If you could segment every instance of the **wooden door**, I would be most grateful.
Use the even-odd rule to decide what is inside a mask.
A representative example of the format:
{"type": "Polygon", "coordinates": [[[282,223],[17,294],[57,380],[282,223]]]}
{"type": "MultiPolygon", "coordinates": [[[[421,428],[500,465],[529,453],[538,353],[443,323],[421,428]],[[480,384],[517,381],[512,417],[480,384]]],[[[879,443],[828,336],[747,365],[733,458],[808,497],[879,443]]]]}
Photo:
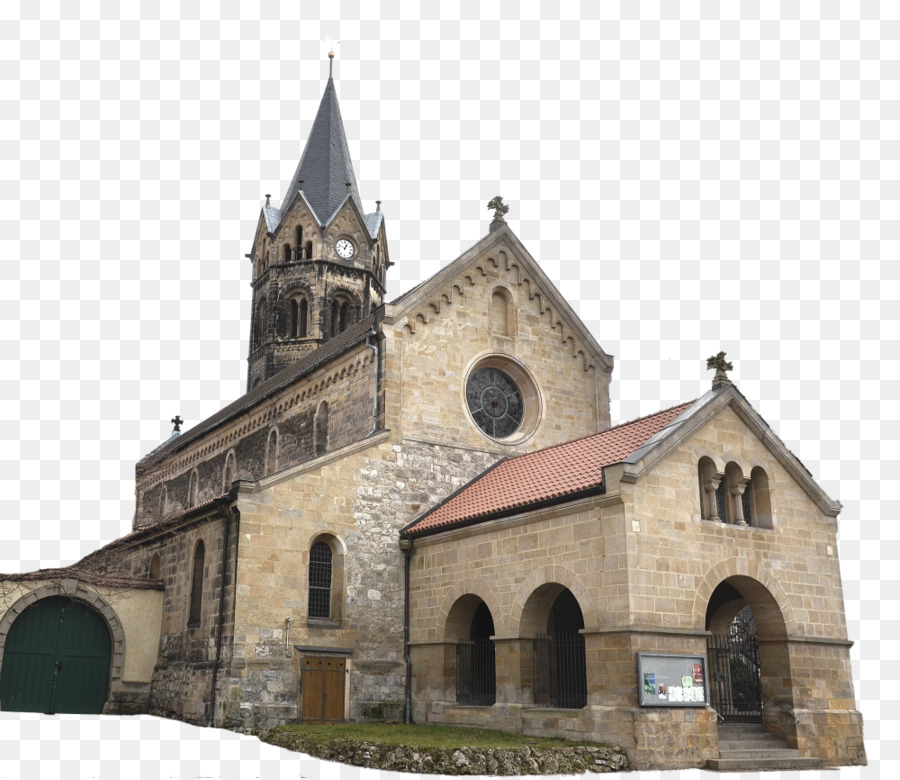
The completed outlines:
{"type": "Polygon", "coordinates": [[[308,656],[303,659],[301,671],[301,719],[305,722],[334,723],[344,721],[344,706],[346,667],[346,661],[342,658],[308,656]]]}
{"type": "Polygon", "coordinates": [[[51,597],[32,604],[16,618],[7,636],[0,673],[0,708],[5,711],[98,714],[102,712],[108,696],[111,654],[111,641],[108,628],[102,616],[86,604],[64,597],[51,597]]]}

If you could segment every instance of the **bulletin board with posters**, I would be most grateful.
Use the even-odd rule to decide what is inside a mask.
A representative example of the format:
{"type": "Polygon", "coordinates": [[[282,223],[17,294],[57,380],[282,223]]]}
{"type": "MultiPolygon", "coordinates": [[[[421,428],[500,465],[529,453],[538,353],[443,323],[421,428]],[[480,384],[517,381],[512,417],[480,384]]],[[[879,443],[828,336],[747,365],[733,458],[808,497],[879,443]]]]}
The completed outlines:
{"type": "Polygon", "coordinates": [[[708,705],[708,690],[706,680],[706,660],[704,656],[667,654],[637,653],[637,662],[640,706],[701,707],[708,705]]]}

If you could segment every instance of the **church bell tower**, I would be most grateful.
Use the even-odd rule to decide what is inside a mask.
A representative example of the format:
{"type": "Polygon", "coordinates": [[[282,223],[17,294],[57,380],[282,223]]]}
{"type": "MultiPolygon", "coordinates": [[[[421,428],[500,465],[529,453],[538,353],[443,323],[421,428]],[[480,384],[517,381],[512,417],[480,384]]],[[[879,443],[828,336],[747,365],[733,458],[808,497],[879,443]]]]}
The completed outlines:
{"type": "Polygon", "coordinates": [[[260,215],[251,251],[253,300],[248,363],[248,391],[307,355],[329,340],[339,336],[383,303],[389,261],[384,220],[378,200],[374,212],[366,213],[359,195],[331,71],[334,54],[329,54],[329,77],[306,146],[280,208],[275,207],[267,194],[260,215]]]}

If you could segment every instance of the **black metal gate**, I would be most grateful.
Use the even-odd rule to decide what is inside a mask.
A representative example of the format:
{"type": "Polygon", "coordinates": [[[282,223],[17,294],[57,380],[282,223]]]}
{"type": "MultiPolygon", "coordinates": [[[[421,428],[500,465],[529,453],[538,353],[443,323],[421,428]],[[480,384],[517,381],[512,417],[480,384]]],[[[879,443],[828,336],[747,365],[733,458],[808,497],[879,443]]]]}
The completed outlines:
{"type": "Polygon", "coordinates": [[[487,637],[476,637],[475,639],[459,641],[456,646],[457,660],[457,703],[491,707],[495,703],[496,695],[495,653],[494,642],[487,637]]]}
{"type": "Polygon", "coordinates": [[[710,635],[708,642],[708,671],[710,704],[725,722],[738,723],[760,723],[762,719],[762,689],[760,677],[759,649],[756,636],[744,634],[739,636],[723,635],[710,635]]]}
{"type": "Polygon", "coordinates": [[[537,637],[533,643],[533,683],[534,703],[538,706],[579,709],[587,704],[585,648],[584,636],[578,631],[559,631],[551,637],[537,637]]]}

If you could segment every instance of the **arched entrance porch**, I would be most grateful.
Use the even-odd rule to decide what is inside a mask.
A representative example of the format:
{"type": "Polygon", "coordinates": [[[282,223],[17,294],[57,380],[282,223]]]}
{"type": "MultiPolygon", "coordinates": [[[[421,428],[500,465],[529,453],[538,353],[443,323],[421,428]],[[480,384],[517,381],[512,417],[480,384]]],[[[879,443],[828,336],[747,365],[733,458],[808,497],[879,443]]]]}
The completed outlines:
{"type": "Polygon", "coordinates": [[[772,593],[758,581],[748,576],[739,575],[725,578],[714,590],[707,604],[705,627],[710,633],[707,650],[710,703],[721,722],[731,723],[762,724],[769,730],[785,736],[789,733],[785,719],[786,714],[793,721],[793,697],[787,631],[782,611],[772,593]]]}

